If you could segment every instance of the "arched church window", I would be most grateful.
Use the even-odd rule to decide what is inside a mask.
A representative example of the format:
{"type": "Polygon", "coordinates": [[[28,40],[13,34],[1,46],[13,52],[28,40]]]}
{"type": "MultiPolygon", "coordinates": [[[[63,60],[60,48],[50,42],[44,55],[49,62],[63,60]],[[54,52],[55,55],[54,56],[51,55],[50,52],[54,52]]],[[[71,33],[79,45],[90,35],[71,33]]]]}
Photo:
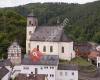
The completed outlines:
{"type": "Polygon", "coordinates": [[[37,49],[39,50],[39,45],[37,45],[37,49]]]}
{"type": "Polygon", "coordinates": [[[64,47],[62,47],[62,53],[64,53],[64,47]]]}
{"type": "Polygon", "coordinates": [[[43,52],[46,52],[46,46],[43,47],[43,52]]]}
{"type": "Polygon", "coordinates": [[[53,52],[53,48],[54,47],[50,46],[50,52],[53,52]]]}
{"type": "Polygon", "coordinates": [[[29,21],[29,25],[31,25],[31,21],[29,21]]]}

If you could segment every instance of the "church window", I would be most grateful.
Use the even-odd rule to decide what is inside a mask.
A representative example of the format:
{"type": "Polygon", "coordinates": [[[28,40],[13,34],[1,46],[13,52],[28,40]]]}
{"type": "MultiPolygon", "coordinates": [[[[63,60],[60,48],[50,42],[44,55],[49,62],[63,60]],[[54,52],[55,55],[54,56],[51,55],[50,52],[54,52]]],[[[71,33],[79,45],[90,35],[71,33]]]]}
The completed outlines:
{"type": "Polygon", "coordinates": [[[53,52],[53,48],[54,47],[50,46],[50,52],[53,52]]]}
{"type": "Polygon", "coordinates": [[[29,25],[31,25],[31,21],[29,21],[29,25]]]}
{"type": "Polygon", "coordinates": [[[39,50],[39,45],[37,45],[37,49],[39,50]]]}
{"type": "Polygon", "coordinates": [[[98,67],[100,67],[100,63],[98,63],[98,67]]]}
{"type": "Polygon", "coordinates": [[[64,53],[64,47],[62,47],[62,53],[64,53]]]}
{"type": "Polygon", "coordinates": [[[46,52],[46,46],[43,47],[43,52],[46,52]]]}
{"type": "Polygon", "coordinates": [[[35,24],[36,26],[36,22],[35,20],[35,24]]]}

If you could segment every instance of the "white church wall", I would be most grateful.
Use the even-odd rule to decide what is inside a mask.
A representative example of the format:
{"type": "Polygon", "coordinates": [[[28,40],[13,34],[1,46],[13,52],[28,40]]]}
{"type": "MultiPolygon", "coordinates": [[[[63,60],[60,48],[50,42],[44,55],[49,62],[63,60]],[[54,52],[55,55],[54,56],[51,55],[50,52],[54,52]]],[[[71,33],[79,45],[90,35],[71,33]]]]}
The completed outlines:
{"type": "Polygon", "coordinates": [[[35,41],[31,41],[31,49],[30,47],[31,52],[35,47],[36,49],[38,44],[39,46],[39,51],[46,55],[58,55],[58,43],[56,42],[47,42],[35,41]],[[53,50],[54,51],[50,52],[50,46],[54,47],[53,48],[53,50]],[[46,48],[46,52],[43,51],[43,47],[45,46],[46,48]]]}
{"type": "Polygon", "coordinates": [[[31,35],[35,30],[36,26],[28,26],[27,29],[27,40],[30,40],[31,35]]]}
{"type": "Polygon", "coordinates": [[[30,50],[29,43],[30,45],[30,41],[28,40],[26,40],[26,52],[28,55],[28,51],[30,50]]]}
{"type": "Polygon", "coordinates": [[[27,45],[28,49],[28,50],[32,51],[35,47],[36,49],[38,44],[39,46],[39,51],[43,53],[45,55],[59,55],[59,58],[65,60],[70,60],[75,57],[75,53],[73,49],[73,42],[47,42],[35,41],[31,41],[30,44],[30,50],[28,46],[27,45]],[[50,52],[50,46],[54,47],[53,48],[53,52],[50,52]],[[45,46],[46,48],[46,52],[43,51],[43,47],[45,46]],[[64,53],[62,53],[62,47],[64,47],[64,53]]]}
{"type": "Polygon", "coordinates": [[[59,42],[59,50],[58,48],[59,52],[59,58],[63,60],[70,60],[75,57],[75,53],[73,49],[73,42],[59,42]],[[62,52],[62,47],[64,47],[64,52],[62,52]]]}

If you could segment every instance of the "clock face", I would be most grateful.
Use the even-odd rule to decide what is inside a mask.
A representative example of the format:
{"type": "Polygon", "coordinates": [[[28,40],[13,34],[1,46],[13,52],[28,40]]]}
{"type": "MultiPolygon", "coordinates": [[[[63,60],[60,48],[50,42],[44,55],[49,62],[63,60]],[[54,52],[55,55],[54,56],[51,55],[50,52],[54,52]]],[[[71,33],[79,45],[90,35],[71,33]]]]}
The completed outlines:
{"type": "Polygon", "coordinates": [[[34,48],[30,53],[29,55],[33,61],[37,61],[41,58],[42,54],[37,48],[34,48]]]}

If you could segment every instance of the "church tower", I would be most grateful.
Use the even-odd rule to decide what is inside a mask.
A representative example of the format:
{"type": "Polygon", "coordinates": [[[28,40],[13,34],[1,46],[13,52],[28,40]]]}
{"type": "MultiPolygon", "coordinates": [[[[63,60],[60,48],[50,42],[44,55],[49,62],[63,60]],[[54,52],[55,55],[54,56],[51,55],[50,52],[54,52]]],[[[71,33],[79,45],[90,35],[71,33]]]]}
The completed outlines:
{"type": "Polygon", "coordinates": [[[36,16],[32,13],[28,15],[27,18],[27,27],[26,31],[27,29],[26,40],[26,53],[29,53],[30,49],[30,40],[31,36],[35,31],[35,30],[38,25],[38,21],[36,17],[36,16]]]}

